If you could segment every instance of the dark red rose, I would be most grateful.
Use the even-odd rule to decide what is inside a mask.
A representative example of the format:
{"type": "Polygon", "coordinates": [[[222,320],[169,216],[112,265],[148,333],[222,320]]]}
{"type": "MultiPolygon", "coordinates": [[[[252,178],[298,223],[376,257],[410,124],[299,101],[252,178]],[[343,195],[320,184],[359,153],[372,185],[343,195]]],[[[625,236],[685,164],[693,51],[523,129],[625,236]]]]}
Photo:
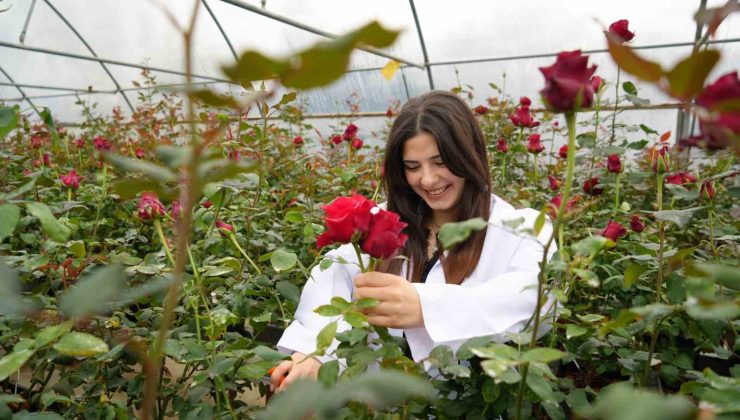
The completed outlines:
{"type": "Polygon", "coordinates": [[[228,224],[219,219],[217,219],[215,223],[216,228],[219,229],[219,233],[223,236],[227,236],[230,232],[234,232],[234,228],[233,225],[228,224]]]}
{"type": "Polygon", "coordinates": [[[94,138],[93,143],[95,149],[100,152],[104,151],[108,151],[112,150],[112,144],[106,139],[100,136],[94,138]]]}
{"type": "Polygon", "coordinates": [[[514,113],[509,116],[511,121],[515,126],[520,127],[534,128],[540,125],[540,122],[534,120],[534,118],[531,114],[528,106],[521,106],[516,109],[514,113]]]}
{"type": "Polygon", "coordinates": [[[558,130],[559,128],[559,122],[557,121],[553,121],[551,124],[552,128],[558,130]]]}
{"type": "Polygon", "coordinates": [[[343,140],[342,135],[337,135],[339,134],[332,136],[331,140],[335,145],[339,145],[343,140]]]}
{"type": "Polygon", "coordinates": [[[608,31],[622,40],[622,42],[628,42],[633,39],[635,34],[628,29],[629,21],[625,19],[621,19],[616,21],[610,25],[608,31]]]}
{"type": "Polygon", "coordinates": [[[171,204],[171,212],[172,216],[174,219],[178,219],[182,211],[182,203],[178,200],[173,200],[171,204]]]}
{"type": "Polygon", "coordinates": [[[596,196],[603,193],[603,188],[598,188],[599,182],[599,177],[592,177],[584,182],[583,187],[583,191],[588,194],[596,196]]]}
{"type": "Polygon", "coordinates": [[[664,145],[660,146],[656,145],[656,146],[648,150],[648,154],[652,170],[656,173],[661,174],[669,171],[671,167],[671,159],[670,152],[668,146],[664,145]]]}
{"type": "Polygon", "coordinates": [[[619,173],[623,170],[623,166],[621,162],[620,157],[618,154],[613,154],[608,156],[607,161],[607,168],[609,172],[614,173],[619,173]]]}
{"type": "Polygon", "coordinates": [[[603,236],[611,240],[612,242],[617,243],[620,238],[624,236],[628,233],[627,229],[619,223],[614,221],[609,221],[605,229],[601,232],[601,236],[603,236]]]}
{"type": "Polygon", "coordinates": [[[62,182],[66,187],[75,189],[79,188],[81,177],[77,175],[76,170],[72,169],[65,175],[61,175],[60,178],[62,182]]]}
{"type": "Polygon", "coordinates": [[[529,107],[531,105],[531,101],[528,97],[524,96],[522,97],[521,97],[519,101],[520,105],[529,107]]]}
{"type": "Polygon", "coordinates": [[[541,143],[540,138],[541,138],[540,134],[534,133],[528,137],[527,149],[529,153],[538,154],[544,150],[544,146],[541,143]]]}
{"type": "Polygon", "coordinates": [[[561,182],[559,179],[551,175],[548,175],[549,187],[553,190],[557,190],[560,188],[561,182]]]}
{"type": "Polygon", "coordinates": [[[51,164],[51,158],[50,153],[46,152],[44,152],[42,158],[43,164],[46,166],[50,166],[51,164]]]}
{"type": "Polygon", "coordinates": [[[633,231],[637,233],[641,232],[645,229],[645,225],[641,218],[637,215],[633,215],[630,219],[630,226],[633,231]]]}
{"type": "Polygon", "coordinates": [[[392,118],[394,115],[393,109],[390,107],[389,106],[386,112],[386,116],[389,118],[392,118]]]}
{"type": "Polygon", "coordinates": [[[240,150],[235,149],[231,149],[228,154],[228,158],[229,160],[238,161],[241,159],[241,155],[239,151],[240,150]]]}
{"type": "Polygon", "coordinates": [[[138,217],[142,220],[148,220],[166,215],[165,208],[154,192],[143,192],[140,197],[138,203],[138,217]]]}
{"type": "Polygon", "coordinates": [[[356,232],[361,237],[365,237],[369,229],[370,221],[372,216],[371,209],[376,206],[374,202],[360,195],[356,194],[350,197],[338,197],[331,204],[322,207],[325,213],[324,221],[326,227],[326,231],[317,237],[317,247],[320,248],[335,243],[349,243],[356,232]]]}
{"type": "Polygon", "coordinates": [[[558,156],[563,159],[567,159],[568,151],[568,144],[561,146],[558,153],[558,156]]]}
{"type": "Polygon", "coordinates": [[[503,153],[507,153],[509,149],[507,142],[505,138],[502,137],[497,140],[497,145],[496,147],[498,151],[503,153]]]}
{"type": "Polygon", "coordinates": [[[486,106],[482,105],[480,105],[476,107],[472,110],[478,115],[485,115],[489,110],[486,106]]]}
{"type": "Polygon", "coordinates": [[[346,141],[350,141],[354,138],[358,131],[358,127],[354,124],[350,123],[345,130],[343,135],[343,139],[346,141]]]}
{"type": "Polygon", "coordinates": [[[548,109],[557,112],[571,112],[583,108],[589,108],[592,104],[594,92],[590,80],[596,69],[596,65],[588,67],[588,56],[581,55],[580,50],[559,53],[554,64],[548,67],[541,67],[540,70],[545,78],[545,87],[540,92],[548,109]]]}
{"type": "Polygon", "coordinates": [[[697,181],[695,176],[688,172],[679,172],[672,174],[668,175],[665,179],[667,184],[682,185],[688,183],[692,183],[697,181]]]}
{"type": "Polygon", "coordinates": [[[82,137],[81,137],[75,140],[75,146],[79,149],[81,149],[85,147],[85,143],[86,143],[85,139],[82,137]]]}
{"type": "Polygon", "coordinates": [[[30,139],[31,147],[33,149],[37,149],[43,146],[43,137],[34,135],[32,135],[30,139]]]}
{"type": "Polygon", "coordinates": [[[356,138],[352,140],[351,144],[352,148],[356,149],[360,149],[362,148],[364,143],[363,142],[361,139],[357,138],[356,138]]]}
{"type": "Polygon", "coordinates": [[[591,78],[591,83],[594,93],[597,93],[601,88],[604,84],[604,83],[603,79],[599,76],[595,76],[591,78]]]}
{"type": "Polygon", "coordinates": [[[376,189],[378,184],[376,180],[372,179],[374,180],[371,180],[371,184],[370,184],[372,189],[376,189]]]}
{"type": "MultiPolygon", "coordinates": [[[[549,214],[553,218],[557,217],[557,213],[562,203],[562,198],[560,194],[558,194],[551,199],[548,210],[549,214]]],[[[565,213],[566,215],[571,212],[572,208],[582,199],[578,194],[569,199],[566,205],[565,213]]]]}
{"type": "Polygon", "coordinates": [[[702,184],[700,188],[699,195],[703,200],[707,201],[711,201],[715,196],[716,192],[713,181],[709,180],[705,180],[702,184]]]}
{"type": "Polygon", "coordinates": [[[304,138],[303,140],[302,136],[296,136],[292,141],[293,145],[300,146],[304,144],[304,138]]]}
{"type": "Polygon", "coordinates": [[[138,147],[135,151],[135,156],[140,159],[143,159],[145,155],[145,153],[143,149],[139,148],[138,147]]]}
{"type": "Polygon", "coordinates": [[[374,257],[382,259],[386,259],[394,257],[404,246],[408,236],[400,232],[406,227],[406,223],[400,221],[400,216],[393,212],[380,209],[377,213],[373,215],[367,235],[361,245],[362,250],[374,257]]]}
{"type": "Polygon", "coordinates": [[[740,82],[737,71],[724,75],[708,86],[696,97],[696,104],[703,109],[699,114],[700,127],[701,135],[682,140],[681,144],[688,146],[697,146],[704,147],[710,150],[718,150],[740,143],[740,110],[732,105],[740,100],[740,82]]]}
{"type": "Polygon", "coordinates": [[[207,200],[201,203],[201,204],[204,208],[208,209],[212,207],[212,202],[209,200],[207,200]]]}

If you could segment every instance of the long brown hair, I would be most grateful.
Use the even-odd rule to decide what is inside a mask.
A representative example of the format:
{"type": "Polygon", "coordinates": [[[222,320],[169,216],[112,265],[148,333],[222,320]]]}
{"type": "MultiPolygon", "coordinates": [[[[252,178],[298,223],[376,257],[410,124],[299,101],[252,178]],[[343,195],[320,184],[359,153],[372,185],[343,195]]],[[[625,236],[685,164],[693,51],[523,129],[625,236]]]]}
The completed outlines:
{"type": "MultiPolygon", "coordinates": [[[[489,218],[491,184],[484,138],[475,116],[468,106],[457,95],[442,91],[433,91],[409,100],[401,109],[391,128],[385,151],[383,184],[388,197],[387,208],[399,214],[408,225],[404,232],[409,236],[402,255],[410,259],[407,275],[413,282],[420,282],[428,243],[429,231],[426,227],[433,211],[420,196],[415,193],[407,182],[403,162],[403,146],[405,141],[422,133],[427,133],[435,139],[442,159],[448,169],[455,175],[465,180],[462,196],[458,205],[457,220],[461,221],[476,217],[489,218]]],[[[449,250],[448,255],[441,260],[447,284],[460,284],[476,267],[481,255],[485,234],[484,230],[473,233],[469,239],[449,250]]],[[[381,266],[383,271],[398,275],[404,263],[403,259],[394,259],[381,266]]]]}

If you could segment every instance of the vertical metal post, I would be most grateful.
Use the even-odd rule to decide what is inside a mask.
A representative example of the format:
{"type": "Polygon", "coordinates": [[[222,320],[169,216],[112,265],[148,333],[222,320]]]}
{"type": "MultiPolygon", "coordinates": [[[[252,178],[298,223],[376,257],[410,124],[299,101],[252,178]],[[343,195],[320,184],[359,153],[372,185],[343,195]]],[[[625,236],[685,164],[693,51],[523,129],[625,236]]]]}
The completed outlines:
{"type": "Polygon", "coordinates": [[[420,24],[413,0],[409,0],[410,5],[414,19],[422,50],[424,61],[424,66],[426,69],[429,83],[430,87],[430,90],[434,90],[435,88],[431,71],[430,63],[427,51],[420,24]]]}
{"type": "Polygon", "coordinates": [[[19,41],[22,45],[24,42],[25,38],[28,26],[29,26],[31,17],[35,8],[36,2],[36,0],[32,0],[31,5],[28,12],[23,28],[19,37],[19,41]]]}

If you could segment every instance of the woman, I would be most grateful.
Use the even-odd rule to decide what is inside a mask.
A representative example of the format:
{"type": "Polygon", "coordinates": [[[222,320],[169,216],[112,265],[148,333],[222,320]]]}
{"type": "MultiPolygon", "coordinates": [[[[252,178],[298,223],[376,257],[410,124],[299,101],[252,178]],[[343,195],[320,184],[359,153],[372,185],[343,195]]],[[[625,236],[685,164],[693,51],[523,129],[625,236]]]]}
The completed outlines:
{"type": "MultiPolygon", "coordinates": [[[[306,359],[305,355],[314,351],[317,333],[332,320],[312,312],[317,306],[328,304],[333,295],[348,299],[375,298],[381,303],[366,312],[370,324],[387,327],[393,335],[405,335],[415,362],[426,358],[435,346],[447,345],[454,351],[467,340],[474,337],[487,337],[500,342],[508,341],[507,333],[518,333],[524,328],[536,306],[536,284],[544,243],[553,230],[548,222],[540,232],[539,239],[512,231],[502,225],[502,221],[524,219],[522,226],[531,228],[539,213],[531,209],[517,210],[492,193],[485,141],[476,118],[464,102],[452,93],[434,91],[408,101],[401,110],[391,129],[385,152],[385,173],[383,181],[388,198],[387,208],[399,214],[408,225],[404,232],[409,236],[402,254],[409,259],[394,259],[381,265],[377,271],[361,274],[355,264],[333,264],[327,271],[314,270],[304,289],[293,321],[277,345],[281,351],[292,353],[291,360],[282,362],[271,374],[272,389],[283,389],[299,377],[316,377],[322,362],[333,359],[327,356],[306,359]],[[463,243],[450,250],[442,250],[435,236],[444,223],[467,220],[479,216],[489,221],[488,229],[474,233],[463,243]]],[[[350,244],[329,252],[330,256],[356,261],[355,253],[350,244]]],[[[340,331],[350,326],[340,324],[340,331]]],[[[327,355],[337,346],[336,340],[327,355]]]]}

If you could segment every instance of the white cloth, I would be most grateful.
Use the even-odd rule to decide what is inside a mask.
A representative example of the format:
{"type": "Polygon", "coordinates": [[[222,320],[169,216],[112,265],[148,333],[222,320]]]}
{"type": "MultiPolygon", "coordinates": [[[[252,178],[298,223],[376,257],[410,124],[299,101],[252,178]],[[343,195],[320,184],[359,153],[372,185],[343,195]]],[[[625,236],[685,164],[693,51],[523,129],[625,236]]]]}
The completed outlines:
{"type": "MultiPolygon", "coordinates": [[[[537,238],[517,231],[527,228],[532,229],[539,212],[532,209],[517,209],[497,196],[492,195],[492,210],[480,259],[476,268],[460,285],[446,284],[443,270],[439,260],[431,269],[425,283],[414,283],[420,298],[424,327],[403,330],[389,329],[390,333],[397,336],[405,333],[413,358],[417,362],[426,358],[434,347],[445,344],[455,351],[470,338],[486,336],[497,342],[509,341],[505,333],[520,333],[536,308],[537,280],[544,247],[552,232],[551,222],[546,221],[537,238]],[[516,219],[525,219],[514,231],[501,223],[516,219]]],[[[341,264],[335,262],[323,272],[317,267],[313,269],[311,278],[306,283],[293,321],[285,331],[277,345],[279,350],[286,353],[298,352],[309,354],[316,350],[316,336],[322,328],[340,317],[324,317],[315,313],[314,309],[329,302],[335,295],[350,301],[354,288],[352,279],[361,271],[355,263],[341,264]]],[[[340,257],[349,262],[356,262],[357,258],[352,245],[344,245],[328,253],[335,259],[340,257]]],[[[340,320],[337,331],[347,330],[351,326],[340,320]]],[[[339,344],[336,339],[326,354],[330,354],[339,344]]],[[[548,253],[548,260],[555,251],[554,241],[548,253]]],[[[318,357],[323,362],[335,358],[330,356],[318,357]]],[[[550,304],[543,305],[543,313],[550,304]]]]}

